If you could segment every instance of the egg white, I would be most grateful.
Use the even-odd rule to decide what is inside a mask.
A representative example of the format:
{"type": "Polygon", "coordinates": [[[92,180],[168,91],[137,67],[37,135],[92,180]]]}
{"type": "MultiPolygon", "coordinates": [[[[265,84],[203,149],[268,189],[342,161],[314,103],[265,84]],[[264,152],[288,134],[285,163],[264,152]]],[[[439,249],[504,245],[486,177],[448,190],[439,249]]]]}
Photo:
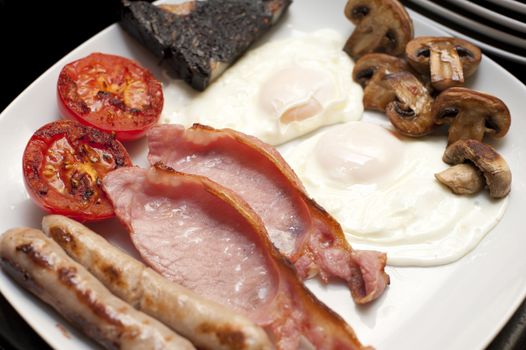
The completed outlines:
{"type": "Polygon", "coordinates": [[[268,143],[275,145],[280,144],[314,130],[322,126],[361,118],[363,111],[362,99],[363,93],[361,87],[352,80],[353,61],[341,50],[346,40],[333,29],[323,29],[309,34],[299,33],[286,39],[269,42],[249,51],[203,92],[194,94],[186,101],[179,99],[175,102],[167,98],[168,109],[173,113],[164,116],[166,122],[182,124],[188,127],[194,123],[206,124],[216,128],[231,128],[255,136],[268,143]]]}
{"type": "Polygon", "coordinates": [[[429,266],[445,264],[457,260],[472,250],[503,216],[509,199],[491,200],[486,192],[471,196],[459,196],[452,193],[435,179],[434,174],[448,167],[441,160],[445,145],[444,137],[428,137],[421,139],[402,138],[378,125],[362,122],[351,122],[329,127],[290,147],[284,154],[285,158],[299,176],[310,195],[339,221],[350,243],[357,248],[378,250],[387,252],[389,265],[429,266]]]}

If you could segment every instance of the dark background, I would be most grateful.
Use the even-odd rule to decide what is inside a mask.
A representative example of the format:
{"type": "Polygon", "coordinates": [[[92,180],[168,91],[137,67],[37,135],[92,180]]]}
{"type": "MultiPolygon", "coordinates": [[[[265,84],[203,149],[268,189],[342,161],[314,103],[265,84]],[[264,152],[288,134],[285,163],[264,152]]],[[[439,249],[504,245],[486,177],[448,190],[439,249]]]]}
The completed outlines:
{"type": "MultiPolygon", "coordinates": [[[[0,81],[1,90],[0,97],[0,112],[32,82],[57,61],[86,40],[116,21],[119,16],[119,1],[112,0],[64,1],[42,1],[0,0],[0,66],[1,70],[0,81]]],[[[0,294],[0,349],[47,349],[48,347],[27,325],[17,314],[0,294]]],[[[526,349],[526,306],[524,302],[520,309],[492,344],[489,349],[505,349],[512,350],[526,349]]],[[[497,57],[492,57],[501,65],[524,82],[526,82],[526,66],[508,62],[497,57]]]]}
{"type": "MultiPolygon", "coordinates": [[[[60,1],[48,1],[0,0],[0,111],[4,110],[10,102],[20,94],[24,89],[56,62],[79,45],[109,25],[117,21],[119,17],[119,1],[112,0],[60,1]]],[[[0,294],[0,349],[13,350],[44,350],[51,348],[20,318],[16,312],[0,294]]]]}
{"type": "MultiPolygon", "coordinates": [[[[32,82],[65,55],[89,38],[117,20],[119,16],[119,0],[49,1],[0,0],[0,54],[2,74],[1,79],[2,92],[0,96],[0,112],[20,93],[32,82]]],[[[491,57],[526,84],[526,66],[510,62],[496,57],[491,57]]]]}
{"type": "Polygon", "coordinates": [[[43,73],[57,61],[93,35],[119,19],[119,1],[111,0],[61,1],[46,1],[0,0],[0,54],[2,74],[0,78],[2,89],[0,96],[0,112],[33,81],[43,73]]]}

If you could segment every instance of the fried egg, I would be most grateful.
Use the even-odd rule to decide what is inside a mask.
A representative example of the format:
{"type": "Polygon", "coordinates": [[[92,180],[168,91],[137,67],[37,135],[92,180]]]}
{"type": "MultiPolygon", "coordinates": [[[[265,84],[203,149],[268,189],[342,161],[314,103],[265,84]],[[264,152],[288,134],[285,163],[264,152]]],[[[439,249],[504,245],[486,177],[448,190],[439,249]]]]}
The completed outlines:
{"type": "Polygon", "coordinates": [[[361,87],[352,81],[353,62],[342,50],[345,40],[339,33],[330,29],[324,29],[308,34],[297,34],[289,38],[270,42],[252,50],[245,55],[204,92],[193,94],[187,103],[179,103],[169,108],[173,113],[168,116],[168,122],[182,124],[188,127],[194,123],[199,123],[218,128],[231,128],[255,136],[268,143],[277,145],[317,129],[322,126],[361,118],[363,111],[361,87]]]}
{"type": "Polygon", "coordinates": [[[441,160],[445,145],[443,138],[410,139],[397,137],[394,133],[376,124],[361,122],[351,122],[330,127],[287,149],[284,153],[285,158],[299,176],[310,195],[339,221],[348,239],[355,248],[380,250],[387,252],[389,265],[429,266],[444,264],[457,260],[472,250],[500,219],[504,213],[508,199],[491,200],[486,192],[471,196],[459,196],[452,193],[435,179],[434,174],[448,167],[441,160]]]}

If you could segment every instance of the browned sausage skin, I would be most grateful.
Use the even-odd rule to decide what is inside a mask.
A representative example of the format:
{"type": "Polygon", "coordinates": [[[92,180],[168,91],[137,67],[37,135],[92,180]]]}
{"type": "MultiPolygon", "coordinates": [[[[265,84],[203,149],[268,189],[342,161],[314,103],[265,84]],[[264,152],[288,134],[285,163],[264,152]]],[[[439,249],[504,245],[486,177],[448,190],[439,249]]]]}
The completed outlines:
{"type": "Polygon", "coordinates": [[[140,310],[161,321],[187,338],[200,348],[224,350],[234,349],[239,350],[261,350],[273,348],[265,332],[247,318],[220,305],[210,301],[183,287],[168,280],[109,243],[102,237],[78,222],[59,215],[49,215],[44,218],[42,224],[44,232],[56,241],[72,258],[85,267],[116,295],[140,310]]]}
{"type": "Polygon", "coordinates": [[[52,307],[73,324],[108,349],[195,349],[191,343],[178,335],[156,320],[135,309],[109,292],[105,287],[82,266],[74,261],[52,240],[38,230],[27,228],[14,228],[0,236],[0,255],[2,268],[18,282],[52,307]]]}

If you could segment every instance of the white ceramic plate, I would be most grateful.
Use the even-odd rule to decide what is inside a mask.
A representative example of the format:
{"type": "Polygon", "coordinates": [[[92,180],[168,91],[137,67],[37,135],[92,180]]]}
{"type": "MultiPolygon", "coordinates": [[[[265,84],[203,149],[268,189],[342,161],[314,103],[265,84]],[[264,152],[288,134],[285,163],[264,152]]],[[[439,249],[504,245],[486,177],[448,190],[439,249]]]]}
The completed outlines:
{"type": "MultiPolygon", "coordinates": [[[[475,250],[456,263],[436,268],[388,268],[392,283],[384,295],[369,307],[358,307],[354,305],[345,286],[321,286],[315,281],[309,281],[308,285],[321,299],[342,316],[353,326],[363,343],[373,345],[378,349],[475,349],[484,347],[500,329],[526,295],[526,255],[524,251],[526,236],[521,228],[526,204],[526,138],[522,135],[526,127],[526,119],[522,118],[526,97],[526,87],[491,60],[485,57],[476,75],[468,81],[469,86],[497,95],[506,102],[514,118],[510,134],[496,145],[511,165],[514,180],[509,207],[503,219],[475,250]]],[[[112,25],[79,47],[52,67],[21,94],[0,116],[0,158],[4,162],[0,190],[0,232],[15,226],[39,227],[43,213],[32,204],[28,197],[22,180],[21,161],[25,144],[35,130],[44,124],[58,118],[58,112],[55,100],[55,85],[60,68],[66,63],[95,51],[117,54],[135,59],[152,70],[157,77],[163,76],[155,58],[128,36],[116,25],[112,25]]],[[[95,345],[70,327],[49,308],[17,286],[2,272],[0,276],[0,290],[16,309],[52,347],[64,349],[92,349],[95,345]]],[[[352,26],[343,15],[344,1],[296,0],[284,20],[265,40],[270,40],[287,35],[295,29],[310,31],[324,27],[334,28],[346,36],[352,32],[352,26]]],[[[90,225],[110,240],[131,250],[125,231],[114,221],[90,225]]],[[[137,165],[145,164],[146,143],[142,140],[127,145],[137,165]]],[[[416,35],[445,35],[443,31],[435,29],[419,16],[415,21],[416,35]]],[[[364,118],[371,120],[378,118],[379,114],[366,113],[364,118]]]]}

